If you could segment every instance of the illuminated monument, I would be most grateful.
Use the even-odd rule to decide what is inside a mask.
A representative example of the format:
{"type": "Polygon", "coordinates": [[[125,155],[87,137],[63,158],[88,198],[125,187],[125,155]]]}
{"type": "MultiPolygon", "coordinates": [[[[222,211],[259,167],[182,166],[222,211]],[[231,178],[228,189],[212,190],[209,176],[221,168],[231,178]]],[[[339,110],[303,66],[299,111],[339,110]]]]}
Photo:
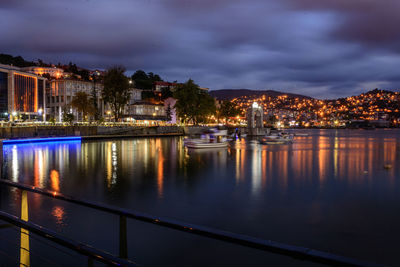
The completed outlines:
{"type": "Polygon", "coordinates": [[[45,106],[44,102],[45,78],[29,73],[21,71],[18,67],[3,65],[0,64],[0,118],[10,118],[10,120],[23,119],[36,119],[34,118],[42,119],[44,118],[45,106]]]}
{"type": "Polygon", "coordinates": [[[247,130],[249,136],[260,136],[265,135],[265,129],[263,123],[263,107],[259,106],[257,102],[254,102],[250,108],[247,111],[246,118],[247,116],[247,130]]]}

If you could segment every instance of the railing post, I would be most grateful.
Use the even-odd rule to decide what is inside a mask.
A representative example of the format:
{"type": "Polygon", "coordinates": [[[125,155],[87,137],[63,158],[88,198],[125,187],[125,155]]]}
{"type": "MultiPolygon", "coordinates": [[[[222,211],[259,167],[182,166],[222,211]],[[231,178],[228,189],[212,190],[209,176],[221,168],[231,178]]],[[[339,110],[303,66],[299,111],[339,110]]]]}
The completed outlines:
{"type": "Polygon", "coordinates": [[[126,259],[128,258],[127,239],[127,223],[126,216],[120,215],[119,218],[119,257],[122,258],[126,259]]]}
{"type": "MultiPolygon", "coordinates": [[[[23,228],[20,229],[21,234],[20,241],[20,266],[29,267],[30,265],[30,260],[29,239],[29,231],[23,228]]],[[[28,221],[28,206],[27,191],[23,190],[21,192],[21,220],[26,221],[28,221]]]]}

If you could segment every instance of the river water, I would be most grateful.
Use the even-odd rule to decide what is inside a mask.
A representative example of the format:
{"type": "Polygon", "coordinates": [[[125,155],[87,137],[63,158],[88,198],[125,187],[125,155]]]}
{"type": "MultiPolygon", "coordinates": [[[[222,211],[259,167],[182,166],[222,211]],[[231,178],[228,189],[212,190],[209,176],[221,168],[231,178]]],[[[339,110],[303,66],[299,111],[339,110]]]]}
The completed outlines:
{"type": "MultiPolygon", "coordinates": [[[[76,197],[177,220],[290,244],[307,247],[383,264],[400,265],[398,239],[400,232],[400,130],[302,130],[310,136],[297,136],[292,145],[261,145],[244,139],[233,141],[228,149],[188,150],[183,146],[183,137],[145,138],[118,140],[52,143],[30,145],[11,145],[3,147],[2,178],[52,190],[76,197]]],[[[220,266],[309,265],[291,259],[236,246],[129,220],[128,225],[129,258],[143,266],[220,266]]],[[[118,217],[29,193],[29,219],[72,238],[118,254],[118,217]]],[[[52,265],[65,255],[64,265],[85,265],[64,251],[50,247],[45,243],[31,240],[31,257],[36,266],[52,265]],[[56,255],[52,258],[46,251],[60,251],[49,253],[56,255]]],[[[1,208],[15,214],[20,212],[20,195],[18,190],[1,187],[1,208]]],[[[0,249],[7,243],[2,241],[0,249]]]]}

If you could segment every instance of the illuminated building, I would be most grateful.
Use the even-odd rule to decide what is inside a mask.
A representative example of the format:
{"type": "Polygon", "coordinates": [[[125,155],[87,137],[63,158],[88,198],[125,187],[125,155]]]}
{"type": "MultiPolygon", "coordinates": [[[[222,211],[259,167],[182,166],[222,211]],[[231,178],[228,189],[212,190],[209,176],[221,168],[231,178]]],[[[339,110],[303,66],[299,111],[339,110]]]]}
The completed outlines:
{"type": "Polygon", "coordinates": [[[71,101],[77,92],[84,92],[90,96],[92,96],[93,90],[95,90],[97,98],[97,106],[101,114],[104,114],[104,103],[101,97],[103,86],[101,83],[96,83],[87,81],[67,79],[54,79],[49,82],[49,86],[46,90],[46,103],[47,113],[55,119],[56,121],[60,122],[62,121],[63,113],[65,108],[69,108],[74,115],[75,120],[79,121],[83,121],[82,115],[70,106],[71,101]]]}
{"type": "Polygon", "coordinates": [[[34,120],[32,119],[43,120],[45,117],[45,103],[44,94],[46,79],[31,73],[23,72],[20,68],[12,66],[4,65],[0,64],[0,115],[3,119],[8,118],[14,121],[17,120],[34,120]]]}
{"type": "Polygon", "coordinates": [[[60,68],[52,67],[44,67],[33,66],[29,67],[21,68],[21,70],[28,72],[33,73],[37,75],[42,75],[47,74],[51,76],[49,77],[56,78],[60,78],[64,76],[64,70],[60,68]]]}
{"type": "Polygon", "coordinates": [[[133,119],[137,121],[149,121],[153,122],[158,121],[166,121],[166,112],[163,104],[157,104],[148,102],[140,101],[127,106],[127,111],[128,111],[125,115],[125,116],[129,122],[130,119],[133,119]]]}
{"type": "Polygon", "coordinates": [[[95,69],[97,70],[90,70],[89,73],[90,76],[102,77],[104,76],[106,72],[101,70],[95,69]]]}
{"type": "Polygon", "coordinates": [[[155,82],[154,83],[154,89],[156,92],[160,92],[164,89],[168,89],[172,91],[174,90],[177,84],[175,83],[166,82],[162,81],[157,81],[155,82]]]}

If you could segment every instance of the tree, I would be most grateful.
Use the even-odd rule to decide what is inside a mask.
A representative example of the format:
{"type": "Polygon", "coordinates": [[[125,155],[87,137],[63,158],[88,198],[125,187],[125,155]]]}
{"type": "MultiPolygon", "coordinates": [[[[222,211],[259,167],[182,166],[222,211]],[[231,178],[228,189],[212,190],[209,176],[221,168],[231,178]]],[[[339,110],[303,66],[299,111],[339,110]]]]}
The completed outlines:
{"type": "Polygon", "coordinates": [[[69,123],[71,125],[74,119],[74,115],[70,112],[70,108],[67,106],[66,105],[63,109],[63,121],[69,123]]]}
{"type": "Polygon", "coordinates": [[[161,99],[164,100],[168,98],[173,96],[173,94],[169,86],[167,87],[165,87],[161,89],[161,99]]]}
{"type": "Polygon", "coordinates": [[[100,113],[99,111],[97,99],[96,81],[96,76],[94,75],[92,76],[93,84],[91,95],[91,99],[94,110],[94,118],[97,122],[98,121],[100,117],[100,113]]]}
{"type": "Polygon", "coordinates": [[[235,104],[229,101],[224,101],[218,111],[219,115],[219,117],[225,118],[226,119],[230,117],[235,117],[241,114],[240,109],[237,108],[235,104]]]}
{"type": "Polygon", "coordinates": [[[72,62],[69,62],[67,71],[75,74],[78,74],[78,70],[76,64],[72,64],[72,62]]]}
{"type": "Polygon", "coordinates": [[[82,79],[86,81],[89,81],[89,71],[87,70],[81,69],[83,70],[78,71],[80,70],[77,70],[76,74],[81,76],[82,79]]]}
{"type": "Polygon", "coordinates": [[[125,68],[121,66],[117,66],[107,70],[104,79],[104,86],[102,94],[104,101],[109,104],[113,112],[115,119],[118,120],[122,117],[123,108],[128,102],[130,97],[129,82],[128,78],[124,74],[125,68]]]}
{"type": "Polygon", "coordinates": [[[77,111],[82,113],[84,121],[88,114],[93,115],[94,115],[95,111],[95,109],[89,95],[87,93],[83,92],[77,92],[73,98],[72,97],[71,106],[76,109],[77,109],[77,111]]]}
{"type": "Polygon", "coordinates": [[[12,65],[19,67],[24,67],[37,65],[36,64],[35,62],[25,61],[21,56],[13,57],[12,55],[4,54],[0,54],[0,62],[1,64],[12,65]]]}
{"type": "Polygon", "coordinates": [[[169,103],[166,109],[166,113],[167,121],[171,121],[172,119],[172,112],[170,104],[169,103]]]}
{"type": "Polygon", "coordinates": [[[50,118],[48,120],[50,123],[54,125],[56,122],[56,120],[54,116],[50,116],[50,118]]]}
{"type": "Polygon", "coordinates": [[[147,90],[151,90],[152,88],[152,83],[149,79],[148,75],[142,70],[137,70],[131,77],[131,78],[135,83],[135,87],[141,89],[147,90]]]}
{"type": "Polygon", "coordinates": [[[152,91],[145,90],[144,92],[143,90],[141,95],[143,100],[147,100],[154,99],[156,96],[154,92],[152,91]]]}
{"type": "Polygon", "coordinates": [[[147,74],[142,70],[138,70],[131,76],[132,80],[147,80],[148,78],[147,74]]]}
{"type": "Polygon", "coordinates": [[[186,83],[178,85],[175,90],[173,94],[174,98],[178,100],[176,101],[175,107],[177,114],[183,122],[191,122],[197,124],[206,120],[208,116],[214,114],[216,110],[215,103],[214,99],[205,91],[201,90],[198,85],[193,82],[190,78],[186,83]]]}
{"type": "Polygon", "coordinates": [[[147,90],[152,90],[154,82],[159,81],[163,81],[159,75],[152,72],[150,72],[147,74],[142,70],[137,70],[131,77],[131,78],[135,83],[135,87],[140,89],[147,90]]]}

